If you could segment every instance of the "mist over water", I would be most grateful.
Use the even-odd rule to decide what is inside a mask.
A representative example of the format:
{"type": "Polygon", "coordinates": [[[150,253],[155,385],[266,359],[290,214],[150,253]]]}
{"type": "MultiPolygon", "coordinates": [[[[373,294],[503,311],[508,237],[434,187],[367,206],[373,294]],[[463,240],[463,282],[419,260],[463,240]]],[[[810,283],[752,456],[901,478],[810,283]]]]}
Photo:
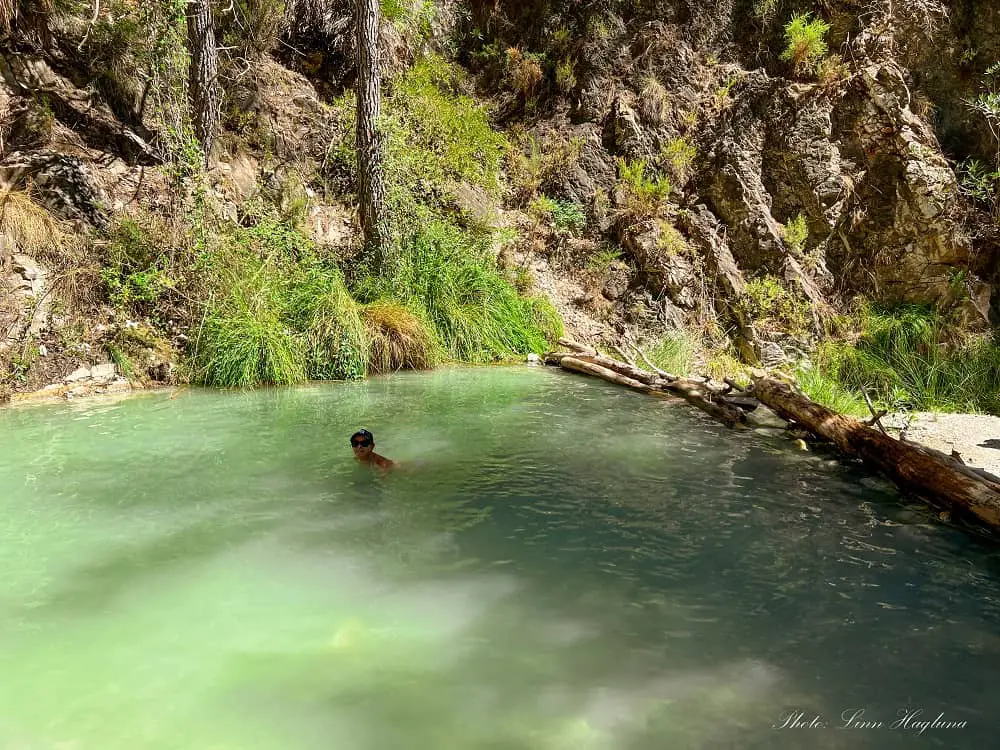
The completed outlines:
{"type": "Polygon", "coordinates": [[[453,369],[254,393],[189,391],[0,411],[0,749],[111,750],[125,748],[420,750],[743,748],[983,748],[993,746],[1000,698],[1000,558],[994,546],[943,525],[875,477],[769,437],[725,430],[683,403],[663,402],[551,369],[453,369]],[[353,461],[347,438],[361,426],[375,433],[378,451],[404,466],[384,478],[353,461]],[[841,714],[859,709],[883,728],[842,728],[841,714]],[[801,711],[803,725],[819,715],[828,726],[775,729],[801,711]],[[925,712],[907,727],[890,727],[905,708],[925,712]],[[965,728],[917,728],[940,714],[965,728]]]}

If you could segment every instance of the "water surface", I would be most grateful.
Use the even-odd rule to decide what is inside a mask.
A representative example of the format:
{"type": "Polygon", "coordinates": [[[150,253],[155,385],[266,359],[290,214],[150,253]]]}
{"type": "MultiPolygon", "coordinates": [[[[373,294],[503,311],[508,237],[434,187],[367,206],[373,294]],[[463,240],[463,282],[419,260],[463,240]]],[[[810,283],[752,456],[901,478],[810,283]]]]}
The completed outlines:
{"type": "Polygon", "coordinates": [[[773,438],[723,429],[683,403],[663,402],[555,370],[518,368],[438,371],[351,383],[249,393],[189,391],[0,411],[0,748],[77,750],[154,749],[422,750],[744,748],[984,748],[994,746],[1000,692],[1000,565],[995,547],[934,520],[877,478],[773,438]],[[375,432],[379,451],[405,465],[385,478],[353,463],[347,437],[362,425],[375,432]],[[938,714],[965,727],[919,729],[938,714]],[[924,711],[904,726],[891,726],[905,709],[924,711]],[[864,709],[850,729],[840,716],[864,709]]]}

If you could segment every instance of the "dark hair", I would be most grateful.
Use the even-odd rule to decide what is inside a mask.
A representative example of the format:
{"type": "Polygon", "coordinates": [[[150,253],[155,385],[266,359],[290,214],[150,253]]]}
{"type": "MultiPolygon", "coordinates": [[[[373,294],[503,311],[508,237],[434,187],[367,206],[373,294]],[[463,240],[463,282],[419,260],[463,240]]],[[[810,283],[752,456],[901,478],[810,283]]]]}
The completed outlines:
{"type": "Polygon", "coordinates": [[[372,433],[365,429],[361,429],[356,432],[349,438],[352,443],[356,440],[355,439],[360,437],[366,439],[374,444],[374,437],[372,433]]]}

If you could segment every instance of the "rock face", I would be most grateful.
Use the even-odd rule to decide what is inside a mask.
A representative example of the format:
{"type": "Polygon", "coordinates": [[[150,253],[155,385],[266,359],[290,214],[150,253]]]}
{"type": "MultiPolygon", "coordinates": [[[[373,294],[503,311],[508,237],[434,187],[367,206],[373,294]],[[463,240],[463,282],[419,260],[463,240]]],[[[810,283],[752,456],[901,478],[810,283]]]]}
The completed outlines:
{"type": "MultiPolygon", "coordinates": [[[[601,155],[592,154],[596,137],[552,192],[589,202],[600,230],[613,232],[626,252],[632,278],[610,280],[603,295],[625,309],[631,302],[621,289],[643,289],[669,305],[670,315],[699,323],[712,316],[734,324],[747,356],[762,354],[753,322],[741,311],[746,279],[770,276],[811,307],[813,332],[820,333],[823,318],[858,293],[880,301],[931,303],[959,312],[971,326],[986,326],[999,299],[992,285],[1000,282],[1000,231],[967,231],[970,204],[938,139],[978,133],[979,153],[995,154],[997,145],[981,122],[977,128],[955,92],[971,96],[976,86],[957,82],[956,61],[962,56],[959,40],[975,37],[1000,60],[1000,6],[980,0],[965,3],[922,0],[909,6],[875,0],[863,16],[851,0],[826,4],[824,13],[831,22],[830,49],[846,44],[852,56],[828,77],[798,76],[778,56],[787,15],[755,16],[750,3],[666,0],[603,19],[604,38],[588,37],[569,112],[556,112],[534,129],[541,137],[555,130],[598,126],[601,155]],[[691,253],[674,253],[656,218],[623,226],[601,221],[597,185],[608,191],[608,173],[588,170],[589,165],[613,163],[616,158],[639,159],[673,179],[670,202],[680,210],[672,220],[691,253]],[[947,101],[948,122],[928,118],[927,99],[947,101]],[[689,165],[670,161],[679,144],[697,154],[689,165]],[[807,236],[795,239],[786,228],[801,217],[807,236]],[[978,5],[990,30],[972,29],[978,5]],[[730,49],[726,61],[704,52],[710,49],[730,49]],[[933,58],[948,57],[939,71],[933,58]]],[[[525,49],[548,49],[539,28],[587,22],[584,14],[541,3],[501,2],[491,17],[503,17],[495,41],[525,49]]]]}

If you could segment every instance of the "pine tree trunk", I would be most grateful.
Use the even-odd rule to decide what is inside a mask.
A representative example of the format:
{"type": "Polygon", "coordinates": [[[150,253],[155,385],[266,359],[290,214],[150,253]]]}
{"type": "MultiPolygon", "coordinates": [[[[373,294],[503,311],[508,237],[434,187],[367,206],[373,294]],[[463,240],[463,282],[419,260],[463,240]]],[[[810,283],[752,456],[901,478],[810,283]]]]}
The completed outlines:
{"type": "Polygon", "coordinates": [[[218,56],[210,0],[189,0],[187,7],[187,31],[191,57],[189,75],[189,95],[195,134],[202,147],[206,167],[209,162],[221,108],[221,96],[218,84],[218,56]]]}
{"type": "Polygon", "coordinates": [[[356,0],[356,34],[358,61],[357,106],[357,130],[356,134],[359,212],[365,247],[365,253],[372,265],[371,271],[377,274],[384,271],[389,236],[386,219],[383,166],[384,148],[383,137],[379,127],[380,107],[380,65],[379,42],[380,10],[378,0],[356,0]]]}

